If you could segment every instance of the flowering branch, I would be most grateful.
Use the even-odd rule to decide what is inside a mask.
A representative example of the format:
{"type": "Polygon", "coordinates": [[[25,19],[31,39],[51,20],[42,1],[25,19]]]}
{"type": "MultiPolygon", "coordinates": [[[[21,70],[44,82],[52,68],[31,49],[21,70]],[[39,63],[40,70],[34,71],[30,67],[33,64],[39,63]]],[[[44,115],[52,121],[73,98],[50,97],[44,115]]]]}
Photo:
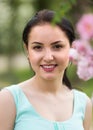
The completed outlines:
{"type": "Polygon", "coordinates": [[[74,41],[72,45],[72,49],[70,51],[70,61],[77,66],[77,75],[78,75],[80,79],[84,80],[88,80],[92,78],[93,78],[93,45],[92,47],[93,41],[93,14],[86,14],[84,15],[83,15],[76,25],[76,29],[80,36],[80,38],[74,41]]]}

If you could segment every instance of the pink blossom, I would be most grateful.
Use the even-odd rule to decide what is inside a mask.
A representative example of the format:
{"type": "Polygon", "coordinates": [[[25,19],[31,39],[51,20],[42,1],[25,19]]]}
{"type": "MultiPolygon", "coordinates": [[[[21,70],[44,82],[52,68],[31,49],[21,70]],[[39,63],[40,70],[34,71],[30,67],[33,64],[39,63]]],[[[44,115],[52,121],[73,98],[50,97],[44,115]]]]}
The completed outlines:
{"type": "Polygon", "coordinates": [[[93,78],[93,49],[92,45],[93,41],[93,14],[86,14],[84,15],[83,15],[79,21],[76,26],[76,28],[80,36],[80,39],[75,40],[72,44],[73,49],[71,49],[69,59],[70,57],[70,61],[72,61],[74,65],[75,64],[77,67],[77,75],[78,75],[80,79],[85,80],[90,80],[88,79],[93,78]]]}
{"type": "Polygon", "coordinates": [[[69,60],[75,64],[77,64],[79,56],[79,55],[76,49],[72,48],[71,47],[69,54],[69,60]]]}
{"type": "Polygon", "coordinates": [[[88,79],[93,78],[93,61],[92,60],[88,60],[86,57],[82,57],[82,59],[78,62],[77,71],[77,75],[78,75],[80,79],[86,80],[90,80],[88,79]]]}
{"type": "Polygon", "coordinates": [[[70,49],[70,53],[69,57],[71,62],[72,60],[73,64],[75,64],[77,67],[77,75],[78,75],[80,79],[85,80],[90,80],[88,79],[93,78],[93,49],[90,45],[89,42],[81,39],[74,41],[72,45],[73,48],[70,49]]]}
{"type": "Polygon", "coordinates": [[[74,49],[75,48],[79,54],[85,56],[90,54],[91,52],[92,54],[91,50],[92,52],[92,49],[88,41],[80,39],[79,40],[75,40],[72,45],[74,49]]]}
{"type": "Polygon", "coordinates": [[[84,39],[88,39],[93,38],[93,14],[89,13],[91,14],[86,14],[82,16],[80,20],[78,22],[76,26],[77,30],[80,35],[81,38],[84,39]]]}

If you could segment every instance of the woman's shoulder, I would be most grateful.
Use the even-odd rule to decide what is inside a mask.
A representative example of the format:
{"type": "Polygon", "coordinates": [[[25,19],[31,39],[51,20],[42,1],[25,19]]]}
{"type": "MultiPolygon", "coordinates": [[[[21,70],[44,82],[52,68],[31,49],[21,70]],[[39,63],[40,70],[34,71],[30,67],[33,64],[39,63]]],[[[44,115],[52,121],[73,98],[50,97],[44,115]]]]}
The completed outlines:
{"type": "Polygon", "coordinates": [[[8,106],[12,106],[12,103],[14,105],[13,91],[15,90],[16,86],[17,85],[12,85],[5,87],[2,89],[1,88],[0,95],[0,104],[2,101],[3,105],[8,106]]]}
{"type": "Polygon", "coordinates": [[[74,91],[76,95],[78,95],[79,98],[84,97],[84,98],[88,98],[87,94],[86,93],[82,91],[77,89],[73,89],[73,91],[74,91]]]}
{"type": "Polygon", "coordinates": [[[76,96],[77,100],[81,103],[83,104],[81,105],[85,104],[85,106],[91,109],[92,105],[92,102],[90,98],[85,92],[75,89],[74,89],[76,96]]]}
{"type": "MultiPolygon", "coordinates": [[[[9,125],[11,121],[13,125],[13,123],[15,118],[16,113],[16,109],[12,94],[6,89],[4,89],[0,91],[0,121],[4,129],[7,129],[7,127],[11,127],[9,125]],[[4,126],[3,124],[4,122],[4,126]]],[[[1,129],[1,125],[0,127],[1,129]]]]}

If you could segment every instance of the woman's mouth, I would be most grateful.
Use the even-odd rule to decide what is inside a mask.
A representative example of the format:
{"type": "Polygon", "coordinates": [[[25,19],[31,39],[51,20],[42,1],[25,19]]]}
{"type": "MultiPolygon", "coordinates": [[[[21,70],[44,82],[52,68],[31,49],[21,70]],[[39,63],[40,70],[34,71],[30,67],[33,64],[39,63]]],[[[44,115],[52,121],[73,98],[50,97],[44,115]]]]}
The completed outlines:
{"type": "Polygon", "coordinates": [[[41,67],[42,67],[44,71],[49,72],[55,71],[53,70],[56,68],[57,64],[53,64],[51,65],[41,65],[41,67]]]}

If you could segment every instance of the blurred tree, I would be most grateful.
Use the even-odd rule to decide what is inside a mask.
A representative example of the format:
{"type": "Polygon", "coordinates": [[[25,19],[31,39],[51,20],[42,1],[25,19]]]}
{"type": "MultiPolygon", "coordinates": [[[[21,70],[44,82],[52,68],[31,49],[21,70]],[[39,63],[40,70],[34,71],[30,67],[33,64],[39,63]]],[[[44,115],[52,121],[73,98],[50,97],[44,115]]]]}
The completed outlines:
{"type": "Polygon", "coordinates": [[[21,39],[22,31],[25,25],[32,15],[34,13],[39,10],[44,9],[51,9],[57,11],[57,15],[55,20],[59,20],[61,15],[65,15],[66,16],[71,20],[74,25],[83,13],[92,12],[93,12],[93,0],[83,0],[85,1],[77,0],[49,0],[51,1],[45,0],[0,0],[0,54],[7,54],[7,56],[9,59],[9,67],[8,71],[11,72],[12,72],[12,60],[14,55],[18,53],[16,52],[21,52],[22,48],[22,41],[21,39]]]}
{"type": "Polygon", "coordinates": [[[33,0],[32,3],[36,11],[38,11],[44,9],[50,9],[57,10],[60,6],[61,2],[64,2],[66,0],[49,0],[51,1],[45,0],[33,0]]]}
{"type": "Polygon", "coordinates": [[[84,13],[93,12],[93,0],[83,0],[85,1],[81,0],[76,0],[76,2],[69,11],[68,13],[68,17],[73,21],[74,25],[84,13]]]}
{"type": "Polygon", "coordinates": [[[50,0],[52,1],[44,0],[8,0],[1,0],[0,3],[0,14],[1,18],[0,23],[0,53],[5,53],[9,54],[9,56],[14,54],[15,53],[20,52],[20,50],[22,50],[21,44],[19,43],[23,42],[21,40],[22,29],[24,25],[34,12],[35,12],[42,9],[52,9],[56,11],[57,11],[57,18],[61,16],[59,15],[65,15],[75,24],[76,22],[80,17],[83,13],[84,12],[86,12],[93,11],[93,0],[83,0],[85,1],[77,0],[50,0]]]}
{"type": "Polygon", "coordinates": [[[26,2],[23,0],[6,0],[2,2],[0,2],[0,14],[1,18],[0,23],[0,51],[1,55],[3,53],[10,55],[9,56],[14,54],[18,52],[20,52],[20,50],[22,50],[21,42],[22,29],[26,20],[27,20],[29,16],[31,16],[32,13],[31,13],[33,9],[32,10],[31,1],[27,0],[27,2],[26,2]]]}
{"type": "Polygon", "coordinates": [[[0,22],[0,29],[1,27],[0,32],[0,54],[6,54],[8,58],[8,72],[6,72],[12,76],[12,77],[14,76],[13,73],[13,63],[14,55],[21,51],[22,51],[22,44],[21,44],[22,42],[21,37],[23,28],[25,21],[26,20],[27,20],[29,16],[31,16],[33,8],[31,8],[31,1],[27,1],[27,2],[20,0],[7,0],[9,1],[4,1],[2,2],[1,0],[0,5],[1,18],[2,18],[0,22]]]}
{"type": "Polygon", "coordinates": [[[88,12],[93,11],[93,0],[83,0],[85,1],[77,0],[54,0],[56,1],[52,0],[50,1],[44,0],[34,0],[32,3],[36,11],[44,9],[52,9],[56,11],[57,11],[57,16],[58,14],[60,18],[60,15],[64,15],[66,16],[75,24],[78,19],[79,19],[82,14],[88,12]]]}

